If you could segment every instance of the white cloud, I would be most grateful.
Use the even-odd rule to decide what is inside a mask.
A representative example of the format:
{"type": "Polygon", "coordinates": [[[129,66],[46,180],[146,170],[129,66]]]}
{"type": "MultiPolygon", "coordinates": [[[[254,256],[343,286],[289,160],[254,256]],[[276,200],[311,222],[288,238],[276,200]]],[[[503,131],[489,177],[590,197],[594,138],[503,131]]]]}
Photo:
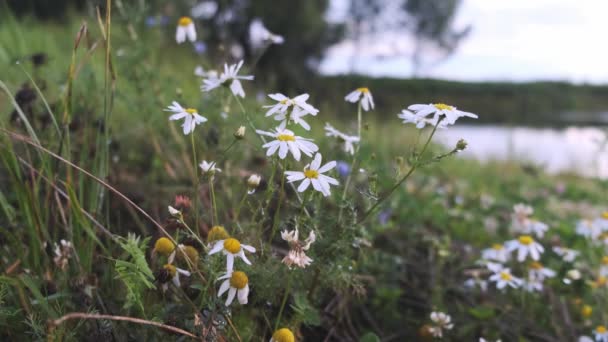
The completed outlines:
{"type": "MultiPolygon", "coordinates": [[[[428,75],[433,77],[468,80],[516,80],[553,79],[596,82],[608,82],[608,69],[605,58],[608,54],[605,33],[605,15],[608,11],[608,1],[600,0],[575,1],[569,0],[514,0],[506,1],[466,0],[455,23],[460,26],[472,23],[473,30],[468,38],[463,42],[454,56],[430,71],[428,75]]],[[[357,71],[379,76],[410,76],[410,63],[407,57],[376,60],[373,56],[386,56],[400,50],[405,56],[411,48],[411,42],[394,35],[384,35],[368,42],[365,53],[357,64],[357,71]]],[[[344,42],[332,48],[322,66],[322,71],[328,73],[349,72],[350,63],[345,63],[353,54],[353,43],[344,42]]],[[[333,0],[339,2],[346,0],[333,0]]]]}

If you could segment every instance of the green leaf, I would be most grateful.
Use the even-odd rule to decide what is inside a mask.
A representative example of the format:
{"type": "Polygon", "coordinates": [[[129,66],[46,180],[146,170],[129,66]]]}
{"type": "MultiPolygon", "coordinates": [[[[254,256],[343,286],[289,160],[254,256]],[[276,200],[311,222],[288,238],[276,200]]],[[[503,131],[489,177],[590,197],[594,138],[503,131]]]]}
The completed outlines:
{"type": "Polygon", "coordinates": [[[373,332],[369,332],[365,334],[359,339],[359,342],[379,342],[381,341],[379,337],[374,333],[373,332]]]}
{"type": "Polygon", "coordinates": [[[494,308],[485,306],[482,306],[478,307],[469,309],[469,313],[473,316],[478,319],[485,320],[492,318],[495,316],[495,312],[494,308]]]}

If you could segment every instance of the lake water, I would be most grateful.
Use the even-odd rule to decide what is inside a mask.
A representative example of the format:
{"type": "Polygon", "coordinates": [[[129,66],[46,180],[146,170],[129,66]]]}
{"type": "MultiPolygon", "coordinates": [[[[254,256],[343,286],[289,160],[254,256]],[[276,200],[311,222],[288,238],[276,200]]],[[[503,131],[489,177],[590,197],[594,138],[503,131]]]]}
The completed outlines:
{"type": "Polygon", "coordinates": [[[514,160],[529,163],[543,167],[548,173],[555,173],[573,171],[584,176],[608,179],[608,152],[607,137],[608,127],[591,127],[541,128],[494,126],[494,125],[471,126],[457,124],[445,130],[438,131],[436,135],[438,141],[450,148],[454,147],[457,141],[462,138],[468,142],[467,150],[461,152],[460,156],[484,161],[491,160],[514,160]]]}

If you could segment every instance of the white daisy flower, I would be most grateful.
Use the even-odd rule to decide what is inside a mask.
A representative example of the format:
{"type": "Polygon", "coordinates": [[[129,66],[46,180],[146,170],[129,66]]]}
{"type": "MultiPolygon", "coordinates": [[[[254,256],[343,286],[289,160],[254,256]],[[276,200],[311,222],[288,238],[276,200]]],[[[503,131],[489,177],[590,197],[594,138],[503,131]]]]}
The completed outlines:
{"type": "MultiPolygon", "coordinates": [[[[169,278],[173,283],[176,287],[180,287],[180,281],[179,279],[180,275],[188,277],[192,274],[189,271],[178,268],[171,264],[164,264],[163,269],[166,273],[169,278]]],[[[163,282],[162,287],[163,291],[166,291],[168,288],[168,284],[163,282]]]]}
{"type": "Polygon", "coordinates": [[[298,124],[307,130],[310,130],[310,125],[301,118],[307,115],[317,115],[319,111],[314,107],[306,102],[309,98],[309,94],[302,94],[290,99],[284,95],[279,93],[274,94],[269,94],[268,96],[278,102],[276,104],[263,106],[265,108],[269,108],[265,115],[267,117],[273,115],[276,121],[281,121],[279,127],[284,128],[292,121],[296,124],[298,124]],[[289,108],[293,108],[290,114],[289,112],[289,108]]]}
{"type": "Polygon", "coordinates": [[[553,250],[557,255],[561,257],[563,261],[568,262],[573,262],[580,253],[580,252],[577,251],[573,249],[557,246],[553,246],[553,250]]]}
{"type": "Polygon", "coordinates": [[[228,290],[228,296],[225,305],[230,306],[236,296],[240,304],[244,305],[248,303],[248,298],[249,290],[248,279],[247,275],[243,272],[239,271],[228,271],[225,275],[218,278],[218,280],[226,279],[221,285],[218,293],[218,297],[221,297],[228,290]]]}
{"type": "Polygon", "coordinates": [[[318,147],[312,141],[312,139],[303,138],[295,135],[291,130],[279,128],[276,128],[274,133],[260,130],[256,130],[257,134],[264,135],[277,139],[264,144],[262,147],[267,149],[266,155],[270,156],[274,154],[278,151],[278,155],[280,159],[285,159],[289,151],[298,162],[299,161],[302,153],[310,157],[314,152],[318,151],[318,147]]]}
{"type": "Polygon", "coordinates": [[[501,244],[493,244],[491,248],[484,249],[482,252],[482,258],[488,260],[494,260],[502,263],[506,263],[510,257],[510,252],[501,244]]]}
{"type": "Polygon", "coordinates": [[[434,104],[415,104],[408,107],[409,110],[414,112],[417,115],[423,117],[433,114],[433,120],[435,120],[435,124],[440,117],[441,115],[446,119],[442,120],[451,125],[455,124],[456,120],[461,117],[479,118],[476,114],[466,112],[458,110],[452,106],[440,103],[434,104]]]}
{"type": "Polygon", "coordinates": [[[215,70],[211,70],[205,71],[205,69],[201,66],[199,65],[195,67],[194,74],[196,76],[204,78],[219,78],[219,75],[217,71],[215,70]]]}
{"type": "Polygon", "coordinates": [[[69,261],[72,256],[73,249],[72,242],[61,239],[59,244],[55,243],[54,246],[54,253],[55,255],[53,259],[57,267],[64,271],[67,266],[69,261]]]}
{"type": "Polygon", "coordinates": [[[333,178],[322,174],[334,168],[336,165],[336,161],[331,161],[322,166],[321,167],[322,155],[318,152],[314,157],[312,163],[305,165],[303,172],[299,171],[286,171],[287,179],[289,183],[290,183],[302,180],[297,189],[300,193],[304,191],[312,184],[313,188],[327,197],[331,194],[330,189],[330,185],[339,185],[339,182],[333,178]]]}
{"type": "Polygon", "coordinates": [[[281,261],[290,268],[295,265],[301,268],[304,268],[311,264],[313,260],[304,253],[309,249],[311,244],[316,240],[316,235],[315,237],[314,231],[311,230],[308,237],[303,241],[298,240],[298,230],[297,228],[293,231],[288,231],[286,230],[281,232],[282,239],[288,242],[290,247],[290,250],[285,258],[281,261]]]}
{"type": "Polygon", "coordinates": [[[598,342],[608,342],[608,329],[603,325],[598,325],[594,331],[593,333],[595,338],[595,341],[598,342]]]}
{"type": "Polygon", "coordinates": [[[246,264],[251,265],[251,262],[247,258],[243,250],[245,250],[251,253],[255,253],[257,251],[254,247],[240,243],[237,239],[233,238],[228,238],[224,240],[219,240],[215,242],[212,248],[208,254],[211,255],[221,251],[227,258],[227,272],[229,273],[233,270],[234,260],[235,257],[240,257],[246,264]]]}
{"type": "Polygon", "coordinates": [[[202,171],[203,175],[207,175],[212,176],[217,172],[221,172],[222,170],[221,169],[216,167],[217,165],[214,161],[208,162],[204,160],[203,160],[199,165],[202,171]]]}
{"type": "Polygon", "coordinates": [[[556,272],[555,271],[545,267],[539,262],[534,261],[529,264],[529,270],[528,277],[531,279],[536,279],[542,281],[546,279],[547,278],[552,278],[556,276],[556,272]]]}
{"type": "Polygon", "coordinates": [[[596,239],[601,235],[602,231],[601,227],[595,223],[598,222],[587,220],[582,220],[577,223],[576,230],[577,234],[587,238],[596,239]]]}
{"type": "Polygon", "coordinates": [[[212,75],[208,76],[208,78],[203,80],[203,84],[201,88],[203,92],[208,92],[222,85],[229,86],[232,92],[236,96],[245,97],[245,93],[242,87],[240,80],[253,80],[255,76],[238,76],[238,73],[243,64],[243,59],[238,64],[234,64],[229,66],[226,64],[224,64],[224,71],[219,77],[212,75]]]}
{"type": "Polygon", "coordinates": [[[495,273],[489,277],[489,282],[496,282],[497,289],[503,289],[508,286],[514,288],[518,288],[523,284],[523,280],[512,275],[512,274],[509,268],[505,268],[501,267],[502,268],[498,268],[490,269],[495,273]]]}
{"type": "Polygon", "coordinates": [[[176,41],[179,45],[187,40],[191,42],[195,42],[197,37],[195,26],[191,18],[189,17],[181,17],[178,22],[176,33],[176,41]]]}
{"type": "Polygon", "coordinates": [[[261,19],[255,18],[251,23],[249,29],[249,39],[251,44],[254,49],[258,49],[263,47],[267,44],[284,44],[284,37],[273,33],[268,30],[264,25],[261,19]]]}
{"type": "MultiPolygon", "coordinates": [[[[401,113],[397,115],[400,119],[402,119],[404,124],[412,123],[412,124],[416,125],[416,128],[420,129],[424,128],[427,124],[433,126],[437,125],[437,120],[423,117],[404,109],[401,113]]],[[[442,120],[436,128],[442,129],[447,127],[447,123],[442,120]]]]}
{"type": "Polygon", "coordinates": [[[339,131],[332,126],[328,123],[326,123],[325,128],[326,136],[331,137],[335,137],[339,139],[344,144],[343,147],[344,151],[353,155],[355,151],[354,146],[355,143],[359,143],[360,139],[358,136],[350,136],[343,133],[339,131]]]}
{"type": "Polygon", "coordinates": [[[170,121],[172,121],[184,119],[184,123],[182,124],[183,132],[186,136],[187,135],[193,132],[196,126],[202,124],[208,120],[204,117],[199,115],[197,110],[192,108],[183,108],[177,101],[173,101],[171,105],[164,110],[174,113],[169,118],[170,121]]]}
{"type": "Polygon", "coordinates": [[[431,320],[434,324],[434,326],[430,327],[429,330],[434,337],[443,338],[443,330],[451,330],[455,326],[451,322],[451,318],[448,314],[441,312],[432,312],[430,316],[431,320]]]}
{"type": "Polygon", "coordinates": [[[517,250],[517,260],[520,262],[524,261],[528,255],[534,260],[540,260],[540,254],[544,253],[544,248],[538,243],[529,235],[521,235],[518,239],[509,241],[505,244],[507,248],[510,252],[517,250]]]}
{"type": "Polygon", "coordinates": [[[169,205],[168,208],[168,210],[171,216],[173,216],[177,217],[181,216],[181,211],[177,209],[172,206],[169,205]]]}
{"type": "Polygon", "coordinates": [[[345,100],[352,103],[356,103],[360,101],[362,107],[365,111],[369,111],[370,109],[374,109],[374,103],[372,95],[368,88],[364,87],[356,89],[345,96],[345,100]]]}

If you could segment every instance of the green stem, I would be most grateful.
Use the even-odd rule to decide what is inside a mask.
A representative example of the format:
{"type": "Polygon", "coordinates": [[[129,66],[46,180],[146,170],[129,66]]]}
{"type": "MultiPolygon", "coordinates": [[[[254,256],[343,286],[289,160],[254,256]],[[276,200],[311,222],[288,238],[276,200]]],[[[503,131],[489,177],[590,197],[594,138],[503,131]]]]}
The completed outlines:
{"type": "Polygon", "coordinates": [[[246,191],[238,205],[235,214],[235,219],[234,217],[235,222],[238,222],[239,218],[240,211],[248,195],[248,192],[246,191]]]}
{"type": "MultiPolygon", "coordinates": [[[[269,243],[272,243],[278,224],[280,213],[281,205],[283,201],[284,195],[285,174],[283,172],[281,180],[281,185],[279,195],[279,199],[273,222],[270,238],[269,243]]],[[[285,169],[286,163],[286,159],[284,159],[283,162],[283,170],[285,169]]]]}
{"type": "Polygon", "coordinates": [[[212,226],[214,226],[219,223],[217,212],[217,207],[215,194],[213,182],[213,177],[209,177],[209,183],[211,195],[213,215],[212,218],[212,226]]]}
{"type": "Polygon", "coordinates": [[[278,330],[280,323],[283,311],[287,301],[291,287],[292,273],[291,275],[291,271],[288,276],[288,281],[286,289],[284,294],[279,312],[275,324],[275,331],[278,330]]]}
{"type": "MultiPolygon", "coordinates": [[[[346,180],[342,196],[341,202],[345,201],[349,186],[354,172],[357,159],[359,155],[359,150],[361,145],[362,117],[361,104],[359,101],[358,108],[358,133],[359,141],[357,145],[353,159],[351,163],[350,170],[346,180]]],[[[344,207],[342,205],[339,211],[338,220],[340,224],[342,216],[344,207]]]]}
{"type": "Polygon", "coordinates": [[[198,166],[196,149],[195,145],[194,132],[190,132],[191,140],[193,160],[193,165],[194,185],[195,189],[193,199],[193,206],[195,217],[195,226],[198,231],[199,224],[199,218],[198,201],[199,187],[198,166]]]}
{"type": "Polygon", "coordinates": [[[416,169],[418,167],[421,165],[421,158],[425,152],[429,144],[432,139],[441,120],[439,120],[433,129],[422,149],[420,153],[416,158],[412,166],[408,172],[388,191],[388,193],[381,198],[368,210],[363,214],[361,218],[356,224],[360,224],[366,220],[373,211],[391,195],[416,169]]]}

